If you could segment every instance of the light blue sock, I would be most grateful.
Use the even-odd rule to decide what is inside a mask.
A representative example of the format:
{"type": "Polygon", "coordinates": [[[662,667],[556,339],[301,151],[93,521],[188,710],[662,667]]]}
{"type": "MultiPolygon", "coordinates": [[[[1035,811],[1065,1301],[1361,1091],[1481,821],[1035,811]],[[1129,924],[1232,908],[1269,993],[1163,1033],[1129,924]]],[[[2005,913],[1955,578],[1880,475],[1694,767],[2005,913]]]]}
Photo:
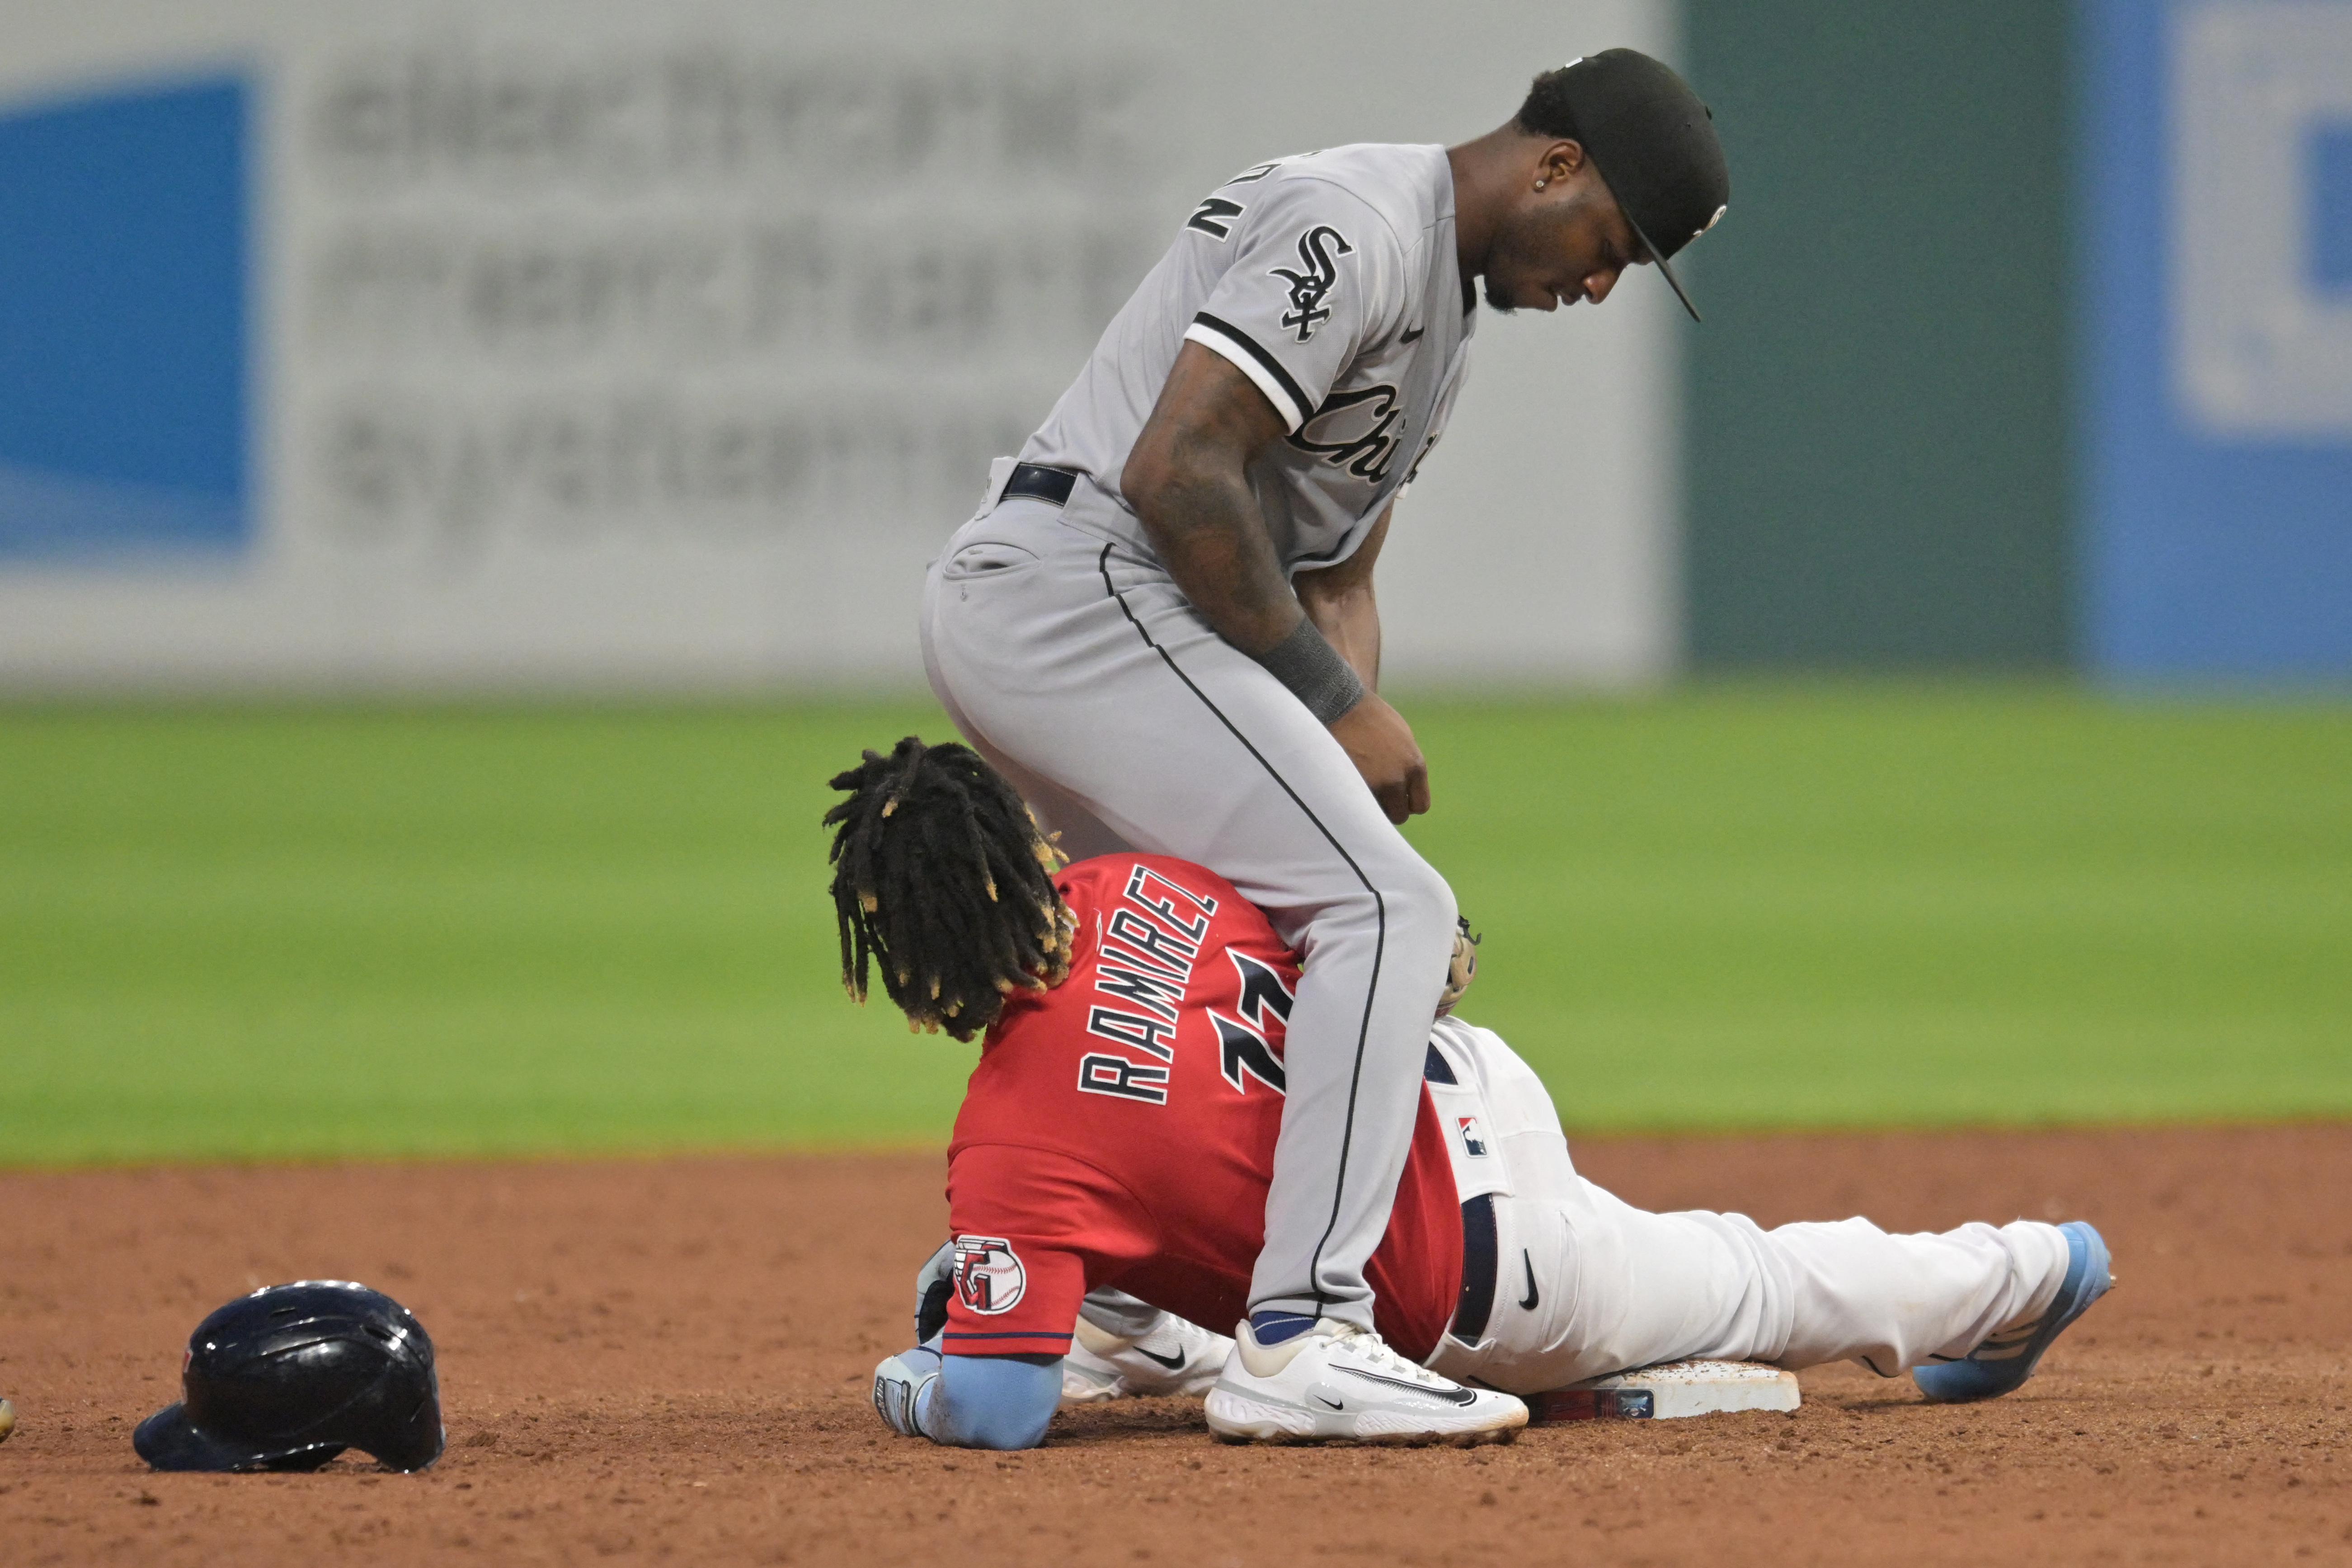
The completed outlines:
{"type": "Polygon", "coordinates": [[[1262,1346],[1284,1342],[1313,1328],[1318,1319],[1311,1315],[1278,1310],[1266,1310],[1252,1312],[1249,1320],[1255,1338],[1262,1346]]]}

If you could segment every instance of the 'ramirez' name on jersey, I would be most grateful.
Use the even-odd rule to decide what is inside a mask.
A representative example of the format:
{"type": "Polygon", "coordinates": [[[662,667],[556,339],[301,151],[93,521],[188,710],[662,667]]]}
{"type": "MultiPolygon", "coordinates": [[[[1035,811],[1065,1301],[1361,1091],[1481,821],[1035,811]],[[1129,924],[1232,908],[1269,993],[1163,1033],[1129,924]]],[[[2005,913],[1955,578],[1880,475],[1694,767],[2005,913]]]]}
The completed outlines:
{"type": "MultiPolygon", "coordinates": [[[[1284,1100],[1283,1035],[1299,969],[1261,912],[1205,868],[1165,858],[1118,854],[1075,863],[1056,881],[1080,924],[1071,976],[1053,991],[1011,997],[971,1079],[950,1146],[949,1192],[958,1264],[944,1348],[960,1354],[1066,1353],[1080,1300],[1089,1289],[1111,1285],[1200,1323],[1223,1328],[1244,1313],[1284,1100]]],[[[1459,1295],[1462,1227],[1456,1189],[1439,1121],[1424,1093],[1388,1234],[1368,1266],[1381,1331],[1399,1351],[1418,1359],[1434,1347],[1459,1295]]]]}
{"type": "Polygon", "coordinates": [[[1186,340],[1223,356],[1253,382],[1282,417],[1287,434],[1253,465],[1251,479],[1279,558],[1288,572],[1329,564],[1350,555],[1442,434],[1465,367],[1474,316],[1456,256],[1452,173],[1443,146],[1358,144],[1284,159],[1242,172],[1199,203],[1172,246],[1108,327],[1087,366],[1020,454],[1023,460],[1089,476],[1066,510],[1066,520],[1152,558],[1147,537],[1118,493],[1123,467],[1186,340]]]}

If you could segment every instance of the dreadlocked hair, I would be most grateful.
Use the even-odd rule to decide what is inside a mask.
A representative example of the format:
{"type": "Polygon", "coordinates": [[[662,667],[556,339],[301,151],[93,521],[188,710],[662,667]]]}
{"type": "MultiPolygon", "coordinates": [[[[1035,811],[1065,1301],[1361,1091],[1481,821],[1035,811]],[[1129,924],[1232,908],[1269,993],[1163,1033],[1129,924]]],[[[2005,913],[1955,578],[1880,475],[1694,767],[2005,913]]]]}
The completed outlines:
{"type": "Polygon", "coordinates": [[[953,742],[931,746],[910,735],[886,755],[868,749],[861,764],[834,776],[831,787],[850,793],[825,814],[823,825],[837,828],[830,853],[845,987],[861,1005],[867,996],[871,965],[878,963],[887,993],[918,1031],[944,1031],[960,1041],[972,1040],[997,1021],[1005,996],[1020,989],[1042,991],[1067,978],[1076,922],[1051,879],[1066,859],[1045,838],[1018,793],[970,748],[953,742]]]}

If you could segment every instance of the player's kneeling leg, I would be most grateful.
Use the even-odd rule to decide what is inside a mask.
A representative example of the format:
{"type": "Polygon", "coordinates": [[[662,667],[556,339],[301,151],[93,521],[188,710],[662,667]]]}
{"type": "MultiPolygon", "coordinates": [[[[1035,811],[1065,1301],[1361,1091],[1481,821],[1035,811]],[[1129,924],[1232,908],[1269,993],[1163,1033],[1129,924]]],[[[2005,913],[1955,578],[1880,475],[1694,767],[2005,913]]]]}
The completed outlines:
{"type": "Polygon", "coordinates": [[[919,1346],[884,1359],[876,1369],[872,1398],[877,1412],[892,1429],[905,1436],[929,1436],[919,1424],[919,1408],[927,1403],[940,1376],[944,1358],[939,1352],[919,1346]]]}
{"type": "Polygon", "coordinates": [[[992,1449],[1023,1449],[1039,1445],[1056,1406],[1060,1385],[1059,1358],[945,1355],[918,1347],[887,1358],[877,1367],[874,1397],[877,1411],[894,1430],[944,1445],[992,1449]]]}

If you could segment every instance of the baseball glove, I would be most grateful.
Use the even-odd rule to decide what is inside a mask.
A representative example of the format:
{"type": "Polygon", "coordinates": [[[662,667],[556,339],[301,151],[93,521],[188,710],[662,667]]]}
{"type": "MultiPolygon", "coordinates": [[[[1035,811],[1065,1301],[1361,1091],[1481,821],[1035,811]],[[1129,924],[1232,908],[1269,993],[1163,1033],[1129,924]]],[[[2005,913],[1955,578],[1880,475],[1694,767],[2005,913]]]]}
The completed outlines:
{"type": "Polygon", "coordinates": [[[1437,1007],[1437,1016],[1449,1016],[1469,988],[1476,974],[1476,949],[1482,936],[1472,933],[1467,917],[1459,917],[1447,981],[1437,1007]]]}
{"type": "Polygon", "coordinates": [[[953,1294],[954,1245],[952,1240],[943,1243],[919,1269],[915,1284],[915,1318],[917,1344],[928,1344],[943,1331],[948,1318],[948,1303],[953,1294]]]}

